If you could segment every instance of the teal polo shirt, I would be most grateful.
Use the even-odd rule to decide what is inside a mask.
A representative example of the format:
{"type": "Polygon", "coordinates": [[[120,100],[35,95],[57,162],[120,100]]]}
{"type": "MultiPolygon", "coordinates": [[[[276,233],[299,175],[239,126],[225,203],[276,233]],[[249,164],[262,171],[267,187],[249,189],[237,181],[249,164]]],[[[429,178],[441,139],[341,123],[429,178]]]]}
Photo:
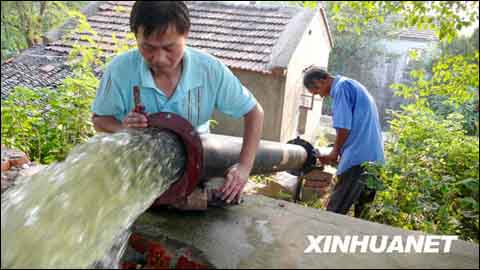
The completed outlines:
{"type": "Polygon", "coordinates": [[[151,73],[144,59],[136,48],[115,57],[108,65],[103,75],[94,101],[92,105],[92,112],[100,116],[113,116],[121,122],[134,108],[133,86],[139,86],[141,99],[147,113],[170,112],[177,114],[188,120],[200,133],[209,132],[209,121],[215,109],[216,109],[234,118],[240,118],[253,109],[257,102],[255,98],[249,90],[243,86],[236,76],[220,61],[214,57],[197,49],[186,47],[183,60],[183,68],[181,76],[173,95],[169,98],[155,84],[151,73]]]}

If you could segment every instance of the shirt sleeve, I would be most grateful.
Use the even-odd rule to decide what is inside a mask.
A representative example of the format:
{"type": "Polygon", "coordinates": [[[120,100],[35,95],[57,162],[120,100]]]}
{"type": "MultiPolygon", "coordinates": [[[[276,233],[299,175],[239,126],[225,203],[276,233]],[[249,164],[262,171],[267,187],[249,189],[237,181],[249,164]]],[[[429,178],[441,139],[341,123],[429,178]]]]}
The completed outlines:
{"type": "Polygon", "coordinates": [[[250,91],[245,87],[241,83],[235,75],[221,62],[219,61],[213,73],[215,77],[217,91],[216,102],[216,108],[222,112],[234,118],[239,118],[243,116],[253,109],[257,103],[256,99],[250,91]]]}
{"type": "Polygon", "coordinates": [[[112,75],[112,71],[107,68],[107,69],[103,75],[94,101],[91,108],[93,113],[100,116],[114,116],[117,120],[122,121],[123,119],[128,113],[126,110],[126,105],[123,97],[120,90],[119,84],[112,75]]]}
{"type": "Polygon", "coordinates": [[[351,89],[347,83],[343,83],[339,85],[338,84],[336,94],[333,98],[332,115],[333,113],[333,128],[339,129],[340,128],[351,130],[352,124],[353,105],[349,101],[348,94],[351,89]]]}

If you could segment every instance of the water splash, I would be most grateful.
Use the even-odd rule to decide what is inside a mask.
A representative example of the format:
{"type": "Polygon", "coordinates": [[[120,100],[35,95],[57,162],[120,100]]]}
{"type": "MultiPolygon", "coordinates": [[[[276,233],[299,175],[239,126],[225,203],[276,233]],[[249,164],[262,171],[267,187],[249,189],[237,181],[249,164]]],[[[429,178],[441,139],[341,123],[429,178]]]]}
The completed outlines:
{"type": "MultiPolygon", "coordinates": [[[[33,176],[18,179],[19,183],[2,194],[1,203],[1,268],[88,268],[102,261],[111,266],[118,264],[118,259],[104,257],[112,246],[119,245],[115,241],[125,241],[128,236],[128,228],[143,211],[174,182],[179,178],[185,163],[184,150],[175,135],[167,132],[150,130],[149,132],[124,132],[111,135],[97,135],[88,142],[73,149],[65,161],[50,166],[33,176]]],[[[118,257],[118,252],[112,256],[118,257]]]]}

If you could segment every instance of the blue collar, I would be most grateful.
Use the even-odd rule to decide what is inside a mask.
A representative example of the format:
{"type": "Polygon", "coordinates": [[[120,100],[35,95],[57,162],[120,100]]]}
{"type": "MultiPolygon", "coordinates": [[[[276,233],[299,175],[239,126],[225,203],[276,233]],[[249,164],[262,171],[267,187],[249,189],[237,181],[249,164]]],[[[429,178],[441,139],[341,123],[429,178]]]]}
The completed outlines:
{"type": "Polygon", "coordinates": [[[336,75],[334,81],[332,83],[330,91],[330,96],[333,97],[335,96],[338,90],[336,86],[337,86],[337,84],[341,78],[341,76],[340,75],[336,75]]]}

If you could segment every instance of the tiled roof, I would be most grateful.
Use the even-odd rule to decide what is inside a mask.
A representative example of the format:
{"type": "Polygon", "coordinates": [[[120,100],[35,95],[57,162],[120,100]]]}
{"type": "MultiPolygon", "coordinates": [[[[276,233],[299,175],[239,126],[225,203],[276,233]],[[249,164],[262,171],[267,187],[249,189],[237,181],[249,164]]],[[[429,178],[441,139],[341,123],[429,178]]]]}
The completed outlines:
{"type": "Polygon", "coordinates": [[[415,40],[432,41],[437,41],[438,39],[432,31],[428,30],[419,30],[415,28],[408,28],[410,29],[406,29],[399,32],[398,37],[400,39],[411,39],[415,40]]]}
{"type": "MultiPolygon", "coordinates": [[[[187,2],[190,12],[192,27],[187,40],[188,45],[205,51],[220,59],[231,68],[247,70],[263,73],[271,73],[272,69],[277,67],[286,68],[297,45],[316,11],[296,7],[251,5],[241,4],[228,4],[216,2],[187,2]]],[[[79,34],[73,36],[64,34],[73,27],[73,22],[67,22],[64,26],[54,31],[47,33],[46,37],[52,41],[45,46],[39,46],[28,49],[15,58],[1,65],[1,96],[3,100],[16,85],[33,88],[42,87],[55,87],[70,73],[69,68],[65,63],[72,46],[77,42],[84,43],[79,34]]],[[[97,37],[92,37],[97,43],[100,48],[108,53],[113,53],[115,49],[115,43],[112,37],[113,33],[118,40],[123,40],[130,31],[129,22],[129,16],[133,2],[113,1],[93,2],[82,10],[93,29],[97,32],[97,37]]]]}
{"type": "Polygon", "coordinates": [[[39,88],[43,87],[54,88],[62,82],[62,80],[70,74],[68,67],[65,63],[66,61],[66,56],[62,55],[48,54],[43,46],[39,46],[27,50],[19,57],[11,61],[8,61],[1,64],[1,97],[2,99],[6,98],[12,89],[16,86],[22,86],[30,88],[39,88]]]}
{"type": "MultiPolygon", "coordinates": [[[[272,50],[277,43],[281,34],[295,15],[305,12],[303,8],[275,6],[264,6],[240,4],[227,4],[215,2],[186,2],[189,8],[192,26],[187,45],[204,50],[220,59],[227,65],[233,68],[243,69],[265,73],[270,73],[270,68],[268,64],[271,60],[272,50]]],[[[102,50],[113,53],[115,49],[115,43],[112,39],[112,33],[119,40],[125,38],[126,34],[130,32],[129,21],[130,12],[133,2],[111,1],[101,5],[95,15],[88,17],[88,21],[99,37],[94,39],[102,50]]],[[[52,43],[46,48],[52,51],[64,53],[68,52],[74,43],[81,39],[78,35],[64,41],[60,40],[52,43]]]]}

